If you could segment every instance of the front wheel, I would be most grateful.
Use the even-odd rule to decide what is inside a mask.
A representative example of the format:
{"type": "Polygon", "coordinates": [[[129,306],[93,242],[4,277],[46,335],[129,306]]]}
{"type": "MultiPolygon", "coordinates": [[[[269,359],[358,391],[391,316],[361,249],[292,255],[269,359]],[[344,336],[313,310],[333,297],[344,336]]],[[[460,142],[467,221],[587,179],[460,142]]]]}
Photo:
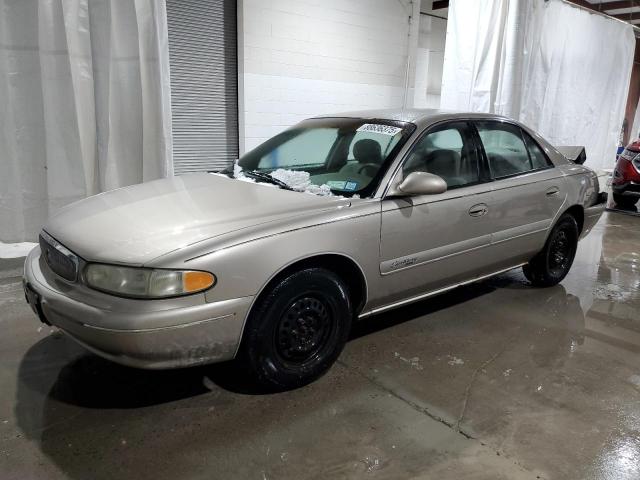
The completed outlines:
{"type": "Polygon", "coordinates": [[[537,254],[523,269],[524,275],[534,286],[543,287],[549,287],[558,284],[566,277],[573,263],[577,249],[579,232],[576,220],[572,215],[565,214],[558,221],[551,232],[542,251],[537,254]]]}
{"type": "Polygon", "coordinates": [[[335,273],[321,268],[307,268],[284,277],[264,296],[258,301],[249,317],[241,345],[240,357],[253,375],[263,386],[275,389],[289,389],[299,387],[311,382],[326,372],[339,356],[349,335],[352,316],[351,303],[344,283],[335,273]]]}

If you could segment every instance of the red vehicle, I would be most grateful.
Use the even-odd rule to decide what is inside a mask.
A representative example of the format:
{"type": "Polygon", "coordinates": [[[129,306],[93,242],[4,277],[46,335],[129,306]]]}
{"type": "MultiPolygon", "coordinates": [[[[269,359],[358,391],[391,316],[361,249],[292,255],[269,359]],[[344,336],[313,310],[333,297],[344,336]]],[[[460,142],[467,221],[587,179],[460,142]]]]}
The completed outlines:
{"type": "Polygon", "coordinates": [[[613,175],[612,184],[613,198],[618,207],[625,208],[632,208],[640,199],[640,138],[627,146],[619,156],[617,162],[613,175]]]}

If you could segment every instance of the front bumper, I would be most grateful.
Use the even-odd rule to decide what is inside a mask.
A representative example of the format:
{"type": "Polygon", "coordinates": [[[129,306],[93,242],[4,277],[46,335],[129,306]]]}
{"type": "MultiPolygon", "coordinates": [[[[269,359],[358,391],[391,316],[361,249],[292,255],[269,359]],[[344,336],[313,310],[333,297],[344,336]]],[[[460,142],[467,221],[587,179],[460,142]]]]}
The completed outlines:
{"type": "Polygon", "coordinates": [[[34,311],[45,321],[61,329],[83,346],[97,354],[118,363],[134,367],[152,369],[175,368],[227,360],[234,357],[240,342],[245,319],[254,297],[245,297],[210,303],[205,302],[204,294],[165,300],[138,300],[121,298],[89,290],[85,287],[63,281],[47,270],[47,266],[42,261],[38,246],[30,253],[25,262],[24,279],[26,296],[34,311]]]}

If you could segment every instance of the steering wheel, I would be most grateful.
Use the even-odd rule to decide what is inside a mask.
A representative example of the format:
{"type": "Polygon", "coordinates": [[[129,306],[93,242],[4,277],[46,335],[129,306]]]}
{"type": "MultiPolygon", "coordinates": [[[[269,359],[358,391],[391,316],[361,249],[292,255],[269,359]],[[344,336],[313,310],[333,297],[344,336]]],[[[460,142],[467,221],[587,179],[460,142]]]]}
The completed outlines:
{"type": "Polygon", "coordinates": [[[371,169],[374,171],[370,174],[365,173],[365,175],[367,175],[371,177],[375,176],[380,167],[380,165],[375,163],[366,163],[359,167],[360,168],[356,171],[360,176],[364,170],[371,169]]]}

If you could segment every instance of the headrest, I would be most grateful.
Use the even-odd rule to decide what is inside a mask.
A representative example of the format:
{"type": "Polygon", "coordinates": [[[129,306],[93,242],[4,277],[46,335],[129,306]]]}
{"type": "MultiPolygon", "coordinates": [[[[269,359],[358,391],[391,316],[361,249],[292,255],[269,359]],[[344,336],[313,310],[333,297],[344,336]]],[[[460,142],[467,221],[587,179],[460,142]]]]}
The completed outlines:
{"type": "Polygon", "coordinates": [[[382,160],[381,146],[378,142],[372,139],[361,139],[354,144],[353,153],[356,160],[360,163],[371,163],[380,164],[382,160]]]}

